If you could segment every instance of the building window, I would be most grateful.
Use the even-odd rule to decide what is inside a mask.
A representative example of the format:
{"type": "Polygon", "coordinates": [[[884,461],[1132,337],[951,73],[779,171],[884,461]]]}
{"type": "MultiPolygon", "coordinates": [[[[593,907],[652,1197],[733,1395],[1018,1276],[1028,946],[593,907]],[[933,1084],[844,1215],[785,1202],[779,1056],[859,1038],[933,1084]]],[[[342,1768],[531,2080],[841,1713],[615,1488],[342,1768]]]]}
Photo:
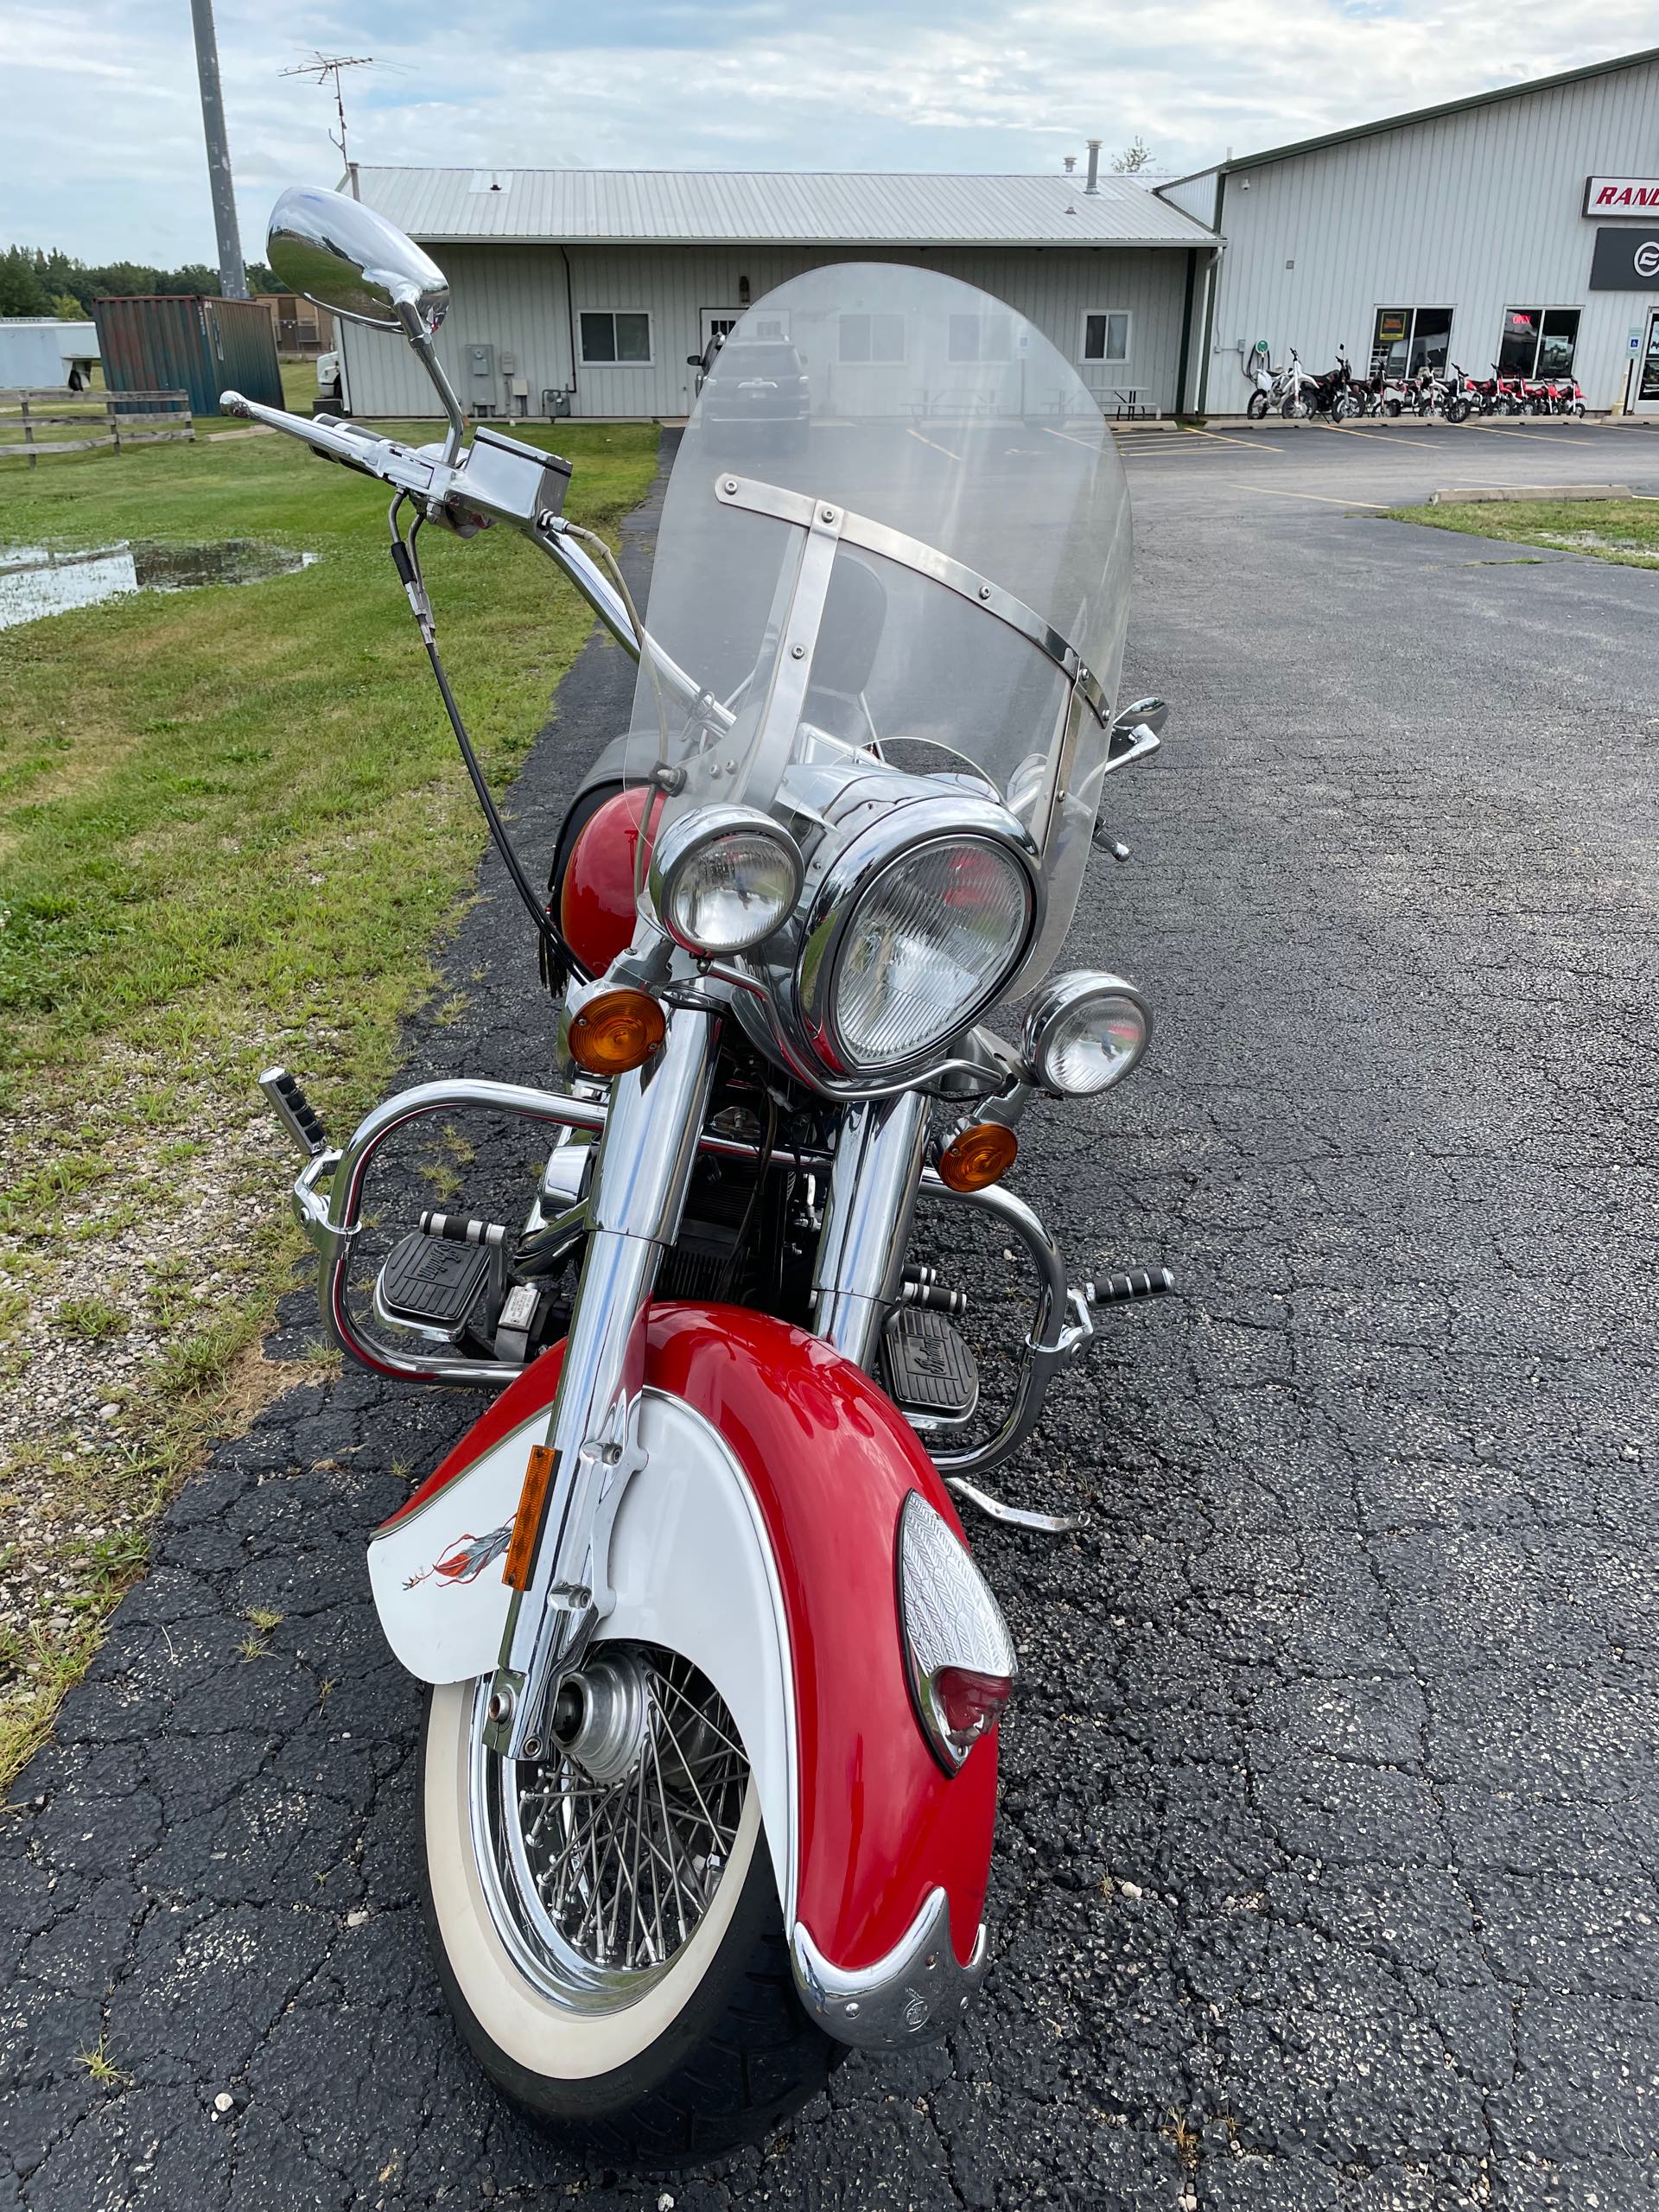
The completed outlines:
{"type": "Polygon", "coordinates": [[[645,311],[583,311],[580,316],[582,360],[586,365],[649,365],[652,359],[650,315],[645,311]]]}
{"type": "Polygon", "coordinates": [[[1380,308],[1376,314],[1370,365],[1371,378],[1415,376],[1424,369],[1444,370],[1447,360],[1453,310],[1450,308],[1380,308]]]}
{"type": "Polygon", "coordinates": [[[838,354],[841,362],[848,364],[899,364],[905,360],[905,318],[894,313],[845,313],[839,316],[838,354]]]}
{"type": "Polygon", "coordinates": [[[952,363],[1006,363],[1009,358],[1009,330],[1006,315],[985,315],[975,313],[952,313],[948,319],[947,359],[952,363]]]}
{"type": "Polygon", "coordinates": [[[1126,311],[1085,312],[1083,321],[1081,361],[1119,367],[1130,359],[1130,315],[1126,311]]]}
{"type": "Polygon", "coordinates": [[[1505,310],[1497,365],[1501,374],[1525,378],[1565,377],[1572,373],[1581,310],[1572,308],[1510,308],[1505,310]]]}

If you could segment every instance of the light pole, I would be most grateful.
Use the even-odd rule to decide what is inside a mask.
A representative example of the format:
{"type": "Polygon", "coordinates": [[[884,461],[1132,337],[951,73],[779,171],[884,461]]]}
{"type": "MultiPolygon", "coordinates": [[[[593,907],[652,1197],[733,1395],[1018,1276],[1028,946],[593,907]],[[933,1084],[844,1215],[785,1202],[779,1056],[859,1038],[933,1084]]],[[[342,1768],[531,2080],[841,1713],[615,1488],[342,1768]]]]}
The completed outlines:
{"type": "Polygon", "coordinates": [[[191,4],[211,194],[218,245],[221,296],[245,301],[249,296],[235,209],[231,165],[226,131],[215,34],[211,0],[191,0],[191,4]]]}

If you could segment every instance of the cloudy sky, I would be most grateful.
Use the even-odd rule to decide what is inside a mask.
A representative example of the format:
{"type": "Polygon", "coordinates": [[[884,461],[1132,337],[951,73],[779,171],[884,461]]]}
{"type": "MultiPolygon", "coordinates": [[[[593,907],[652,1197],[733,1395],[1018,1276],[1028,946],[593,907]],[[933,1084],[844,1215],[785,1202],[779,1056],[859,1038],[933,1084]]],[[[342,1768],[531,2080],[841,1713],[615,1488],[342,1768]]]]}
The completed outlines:
{"type": "MultiPolygon", "coordinates": [[[[372,163],[1049,171],[1095,134],[1112,150],[1140,133],[1167,174],[1351,123],[1659,43],[1659,0],[558,0],[461,9],[419,0],[320,6],[308,0],[219,0],[219,51],[245,251],[257,255],[270,200],[287,181],[334,180],[331,105],[315,84],[281,76],[312,48],[375,58],[348,86],[353,156],[372,163]]],[[[88,261],[214,259],[188,0],[0,0],[4,105],[0,129],[0,240],[60,246],[88,261]]]]}

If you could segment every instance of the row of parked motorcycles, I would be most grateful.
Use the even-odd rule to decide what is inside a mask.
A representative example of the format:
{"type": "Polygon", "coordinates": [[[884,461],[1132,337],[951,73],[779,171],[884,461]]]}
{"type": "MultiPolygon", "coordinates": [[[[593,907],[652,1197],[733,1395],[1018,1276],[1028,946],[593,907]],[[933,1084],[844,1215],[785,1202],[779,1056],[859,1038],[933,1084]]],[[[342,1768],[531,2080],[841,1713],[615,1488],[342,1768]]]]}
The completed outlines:
{"type": "Polygon", "coordinates": [[[1490,378],[1478,378],[1453,362],[1442,367],[1425,366],[1414,374],[1362,378],[1354,376],[1344,349],[1339,348],[1336,366],[1320,375],[1307,371],[1293,348],[1284,366],[1275,369],[1263,361],[1246,372],[1254,385],[1246,412],[1258,421],[1276,411],[1287,420],[1321,416],[1335,423],[1370,416],[1435,416],[1455,424],[1480,415],[1585,416],[1586,404],[1581,388],[1573,376],[1529,378],[1505,373],[1493,363],[1490,378]]]}

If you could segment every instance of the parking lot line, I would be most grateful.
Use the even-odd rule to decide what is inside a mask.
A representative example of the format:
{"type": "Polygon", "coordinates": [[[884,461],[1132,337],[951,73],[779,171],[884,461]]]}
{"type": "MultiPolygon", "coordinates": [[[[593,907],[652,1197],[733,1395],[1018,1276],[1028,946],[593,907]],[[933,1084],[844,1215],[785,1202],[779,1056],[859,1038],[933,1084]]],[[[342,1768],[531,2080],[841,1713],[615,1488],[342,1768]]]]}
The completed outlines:
{"type": "Polygon", "coordinates": [[[1049,425],[1042,425],[1045,434],[1064,439],[1067,442],[1077,443],[1090,451],[1098,450],[1097,447],[1089,440],[1077,437],[1074,434],[1057,429],[1049,425]]]}
{"type": "Polygon", "coordinates": [[[1560,445],[1560,433],[1548,434],[1528,433],[1483,423],[1471,423],[1465,427],[1484,435],[1493,435],[1520,438],[1560,445]]]}
{"type": "Polygon", "coordinates": [[[960,462],[963,457],[950,449],[944,447],[910,426],[906,426],[906,434],[956,461],[960,462]]]}
{"type": "Polygon", "coordinates": [[[1350,508],[1362,506],[1386,512],[1387,503],[1355,498],[1338,498],[1245,482],[1236,480],[1224,480],[1234,488],[1243,488],[1272,495],[1313,500],[1319,503],[1337,505],[1350,508]]]}
{"type": "Polygon", "coordinates": [[[1185,434],[1195,437],[1213,439],[1221,442],[1278,452],[1282,449],[1276,447],[1266,445],[1261,440],[1240,437],[1228,434],[1217,433],[1207,429],[1200,429],[1190,425],[1180,425],[1185,434]]]}
{"type": "Polygon", "coordinates": [[[1428,449],[1440,449],[1436,441],[1417,439],[1403,433],[1363,430],[1344,424],[1331,427],[1334,435],[1363,437],[1390,444],[1409,443],[1428,449]]]}

